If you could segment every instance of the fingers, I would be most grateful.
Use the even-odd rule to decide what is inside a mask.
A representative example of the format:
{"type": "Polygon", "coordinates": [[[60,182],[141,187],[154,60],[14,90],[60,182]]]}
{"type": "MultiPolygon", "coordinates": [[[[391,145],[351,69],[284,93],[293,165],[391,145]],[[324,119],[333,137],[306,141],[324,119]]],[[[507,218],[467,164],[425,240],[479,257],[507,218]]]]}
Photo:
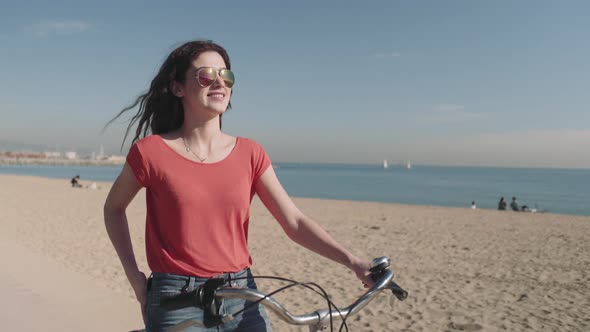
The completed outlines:
{"type": "Polygon", "coordinates": [[[147,278],[143,272],[139,272],[133,276],[130,280],[132,288],[135,294],[136,298],[139,303],[144,324],[147,324],[147,278]]]}
{"type": "Polygon", "coordinates": [[[147,304],[139,304],[141,305],[141,309],[142,317],[144,323],[147,327],[147,304]]]}
{"type": "Polygon", "coordinates": [[[131,284],[134,291],[137,299],[141,302],[146,302],[140,300],[145,298],[147,287],[147,279],[144,273],[140,272],[136,277],[135,279],[131,281],[131,284]]]}
{"type": "Polygon", "coordinates": [[[357,277],[362,283],[364,288],[369,288],[374,284],[372,280],[371,279],[369,269],[371,265],[372,264],[368,261],[359,260],[350,268],[353,270],[357,277]]]}

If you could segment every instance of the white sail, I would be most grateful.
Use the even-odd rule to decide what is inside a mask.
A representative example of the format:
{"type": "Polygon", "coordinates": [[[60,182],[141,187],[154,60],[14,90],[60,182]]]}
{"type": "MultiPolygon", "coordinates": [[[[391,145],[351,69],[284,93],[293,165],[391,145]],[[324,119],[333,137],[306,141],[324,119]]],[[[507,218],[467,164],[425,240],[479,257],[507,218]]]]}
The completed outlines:
{"type": "Polygon", "coordinates": [[[383,161],[383,168],[386,169],[388,168],[388,162],[385,158],[383,161]]]}
{"type": "Polygon", "coordinates": [[[407,169],[411,169],[412,167],[411,162],[412,161],[408,160],[406,166],[407,169]]]}

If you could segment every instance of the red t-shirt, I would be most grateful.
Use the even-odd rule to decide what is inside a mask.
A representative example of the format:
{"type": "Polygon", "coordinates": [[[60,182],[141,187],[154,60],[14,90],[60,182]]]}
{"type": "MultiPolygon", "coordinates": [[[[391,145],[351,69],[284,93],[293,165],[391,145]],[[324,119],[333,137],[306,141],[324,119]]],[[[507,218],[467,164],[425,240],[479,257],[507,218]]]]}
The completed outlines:
{"type": "Polygon", "coordinates": [[[127,157],[127,161],[139,183],[146,188],[147,219],[146,224],[146,250],[149,267],[154,272],[158,272],[209,277],[226,272],[236,272],[250,266],[252,262],[247,245],[250,205],[254,194],[254,184],[272,163],[261,145],[252,140],[238,137],[234,148],[225,159],[214,163],[199,163],[183,157],[164,142],[159,135],[151,135],[136,142],[131,148],[127,157]]]}

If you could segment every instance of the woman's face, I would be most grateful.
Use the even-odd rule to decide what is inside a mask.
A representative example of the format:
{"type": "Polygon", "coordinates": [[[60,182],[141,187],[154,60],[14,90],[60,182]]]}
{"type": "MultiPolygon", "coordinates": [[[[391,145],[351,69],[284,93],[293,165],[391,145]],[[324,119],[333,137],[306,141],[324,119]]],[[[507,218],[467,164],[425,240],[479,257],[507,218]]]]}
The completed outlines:
{"type": "Polygon", "coordinates": [[[230,100],[231,92],[231,88],[227,87],[220,77],[211,85],[207,87],[201,86],[197,78],[197,73],[200,68],[207,67],[213,68],[217,71],[226,67],[224,60],[217,52],[209,51],[201,54],[194,60],[186,73],[185,81],[183,85],[178,85],[180,92],[175,94],[183,99],[186,111],[187,107],[192,110],[206,110],[218,114],[222,114],[227,108],[230,100]]]}

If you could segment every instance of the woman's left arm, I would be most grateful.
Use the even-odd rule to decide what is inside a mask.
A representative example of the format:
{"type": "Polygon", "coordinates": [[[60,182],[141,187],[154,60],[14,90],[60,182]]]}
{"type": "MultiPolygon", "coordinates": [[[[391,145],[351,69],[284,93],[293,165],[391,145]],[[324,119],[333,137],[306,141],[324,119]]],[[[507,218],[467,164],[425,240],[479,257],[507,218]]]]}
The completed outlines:
{"type": "Polygon", "coordinates": [[[323,229],[315,222],[300,211],[288,195],[279,181],[272,167],[269,167],[259,179],[255,185],[255,191],[263,203],[278,222],[289,238],[295,242],[308,249],[327,258],[344,265],[351,269],[362,282],[366,286],[372,283],[368,277],[370,262],[361,259],[351,253],[338,243],[323,229]]]}

